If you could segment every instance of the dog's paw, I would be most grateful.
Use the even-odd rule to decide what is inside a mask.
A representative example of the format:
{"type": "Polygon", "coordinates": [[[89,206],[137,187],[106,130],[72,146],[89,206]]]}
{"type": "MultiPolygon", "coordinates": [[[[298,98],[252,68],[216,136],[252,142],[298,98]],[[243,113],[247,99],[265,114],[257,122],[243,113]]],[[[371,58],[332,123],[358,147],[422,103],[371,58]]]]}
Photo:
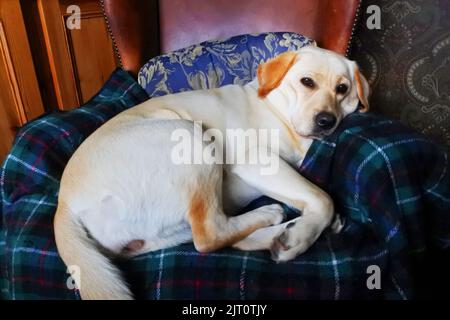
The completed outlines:
{"type": "Polygon", "coordinates": [[[286,217],[286,215],[282,206],[278,204],[273,204],[269,205],[266,205],[258,208],[252,211],[259,218],[257,219],[262,219],[263,224],[265,224],[265,226],[277,225],[284,221],[286,217]]]}
{"type": "Polygon", "coordinates": [[[336,213],[334,217],[334,219],[330,226],[332,232],[336,234],[340,233],[344,227],[345,222],[343,218],[338,214],[336,213]]]}
{"type": "Polygon", "coordinates": [[[270,222],[269,225],[277,225],[284,221],[286,219],[286,215],[282,206],[278,204],[270,204],[272,205],[267,205],[256,209],[265,215],[267,215],[270,222]]]}
{"type": "Polygon", "coordinates": [[[307,225],[302,221],[297,220],[287,224],[285,230],[273,240],[270,251],[272,260],[279,262],[285,262],[293,259],[304,252],[313,244],[320,234],[318,230],[311,225],[307,225]]]}

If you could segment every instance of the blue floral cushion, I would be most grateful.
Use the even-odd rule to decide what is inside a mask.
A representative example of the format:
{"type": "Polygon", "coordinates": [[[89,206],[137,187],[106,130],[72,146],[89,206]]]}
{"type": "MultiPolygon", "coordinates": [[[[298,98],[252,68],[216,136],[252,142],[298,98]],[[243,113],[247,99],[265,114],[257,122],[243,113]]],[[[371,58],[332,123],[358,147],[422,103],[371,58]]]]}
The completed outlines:
{"type": "Polygon", "coordinates": [[[312,44],[313,40],[299,34],[286,32],[273,32],[275,33],[250,34],[235,36],[226,40],[208,41],[153,58],[142,67],[138,76],[139,83],[147,92],[152,97],[196,89],[214,88],[230,84],[246,84],[256,76],[256,71],[259,64],[279,54],[289,50],[297,50],[306,45],[312,44]]]}

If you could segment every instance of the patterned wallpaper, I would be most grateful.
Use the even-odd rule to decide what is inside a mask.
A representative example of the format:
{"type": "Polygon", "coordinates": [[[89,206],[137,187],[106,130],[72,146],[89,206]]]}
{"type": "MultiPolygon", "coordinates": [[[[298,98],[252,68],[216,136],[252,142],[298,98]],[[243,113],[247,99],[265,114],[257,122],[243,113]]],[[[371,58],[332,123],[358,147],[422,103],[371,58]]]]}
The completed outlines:
{"type": "Polygon", "coordinates": [[[450,0],[363,0],[361,8],[361,17],[353,43],[351,58],[357,61],[371,84],[373,92],[371,99],[372,110],[399,119],[405,124],[426,134],[442,144],[450,148],[450,0]],[[367,28],[366,23],[367,19],[366,8],[374,4],[381,8],[381,30],[371,30],[367,28]]]}

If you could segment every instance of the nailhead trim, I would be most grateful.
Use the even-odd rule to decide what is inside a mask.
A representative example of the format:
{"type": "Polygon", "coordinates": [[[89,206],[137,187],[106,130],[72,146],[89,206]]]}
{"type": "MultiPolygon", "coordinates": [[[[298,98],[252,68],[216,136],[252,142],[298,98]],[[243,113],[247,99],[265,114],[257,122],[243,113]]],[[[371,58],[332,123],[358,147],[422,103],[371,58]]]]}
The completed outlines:
{"type": "Polygon", "coordinates": [[[353,39],[354,38],[357,26],[360,19],[361,13],[361,9],[363,0],[360,0],[358,6],[356,10],[355,19],[354,19],[351,32],[349,42],[348,42],[345,56],[348,57],[349,57],[351,51],[353,39]]]}
{"type": "Polygon", "coordinates": [[[108,32],[112,40],[113,46],[114,51],[119,63],[119,67],[123,67],[122,59],[120,53],[114,36],[105,10],[104,0],[100,0],[101,7],[102,9],[102,13],[106,23],[107,29],[108,32]]]}

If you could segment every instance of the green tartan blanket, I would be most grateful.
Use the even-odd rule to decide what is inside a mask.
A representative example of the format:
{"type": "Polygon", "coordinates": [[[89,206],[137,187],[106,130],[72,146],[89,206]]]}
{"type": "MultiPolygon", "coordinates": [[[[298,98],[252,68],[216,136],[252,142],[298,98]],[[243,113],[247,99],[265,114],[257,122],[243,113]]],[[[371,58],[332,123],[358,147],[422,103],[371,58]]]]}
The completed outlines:
{"type": "MultiPolygon", "coordinates": [[[[376,299],[406,299],[415,297],[421,293],[416,281],[422,277],[429,279],[431,275],[418,272],[426,261],[421,260],[431,248],[448,250],[450,242],[450,165],[447,153],[425,138],[393,121],[372,115],[355,113],[346,118],[335,134],[322,141],[314,141],[299,171],[306,177],[329,192],[335,202],[336,211],[344,218],[345,224],[342,233],[333,234],[327,230],[309,251],[289,263],[277,264],[272,262],[268,252],[243,252],[227,248],[210,254],[197,253],[191,243],[143,255],[129,261],[119,261],[138,297],[152,299],[376,299]],[[368,277],[380,270],[380,289],[370,288],[373,278],[368,277]]],[[[143,89],[125,71],[117,70],[96,97],[80,109],[47,115],[24,126],[17,135],[13,148],[3,164],[0,174],[0,285],[2,299],[79,299],[78,292],[70,288],[69,275],[56,250],[52,223],[57,201],[59,181],[65,165],[73,152],[90,133],[114,115],[148,98],[143,89]]],[[[252,203],[252,207],[270,203],[271,199],[261,198],[252,203]]]]}

